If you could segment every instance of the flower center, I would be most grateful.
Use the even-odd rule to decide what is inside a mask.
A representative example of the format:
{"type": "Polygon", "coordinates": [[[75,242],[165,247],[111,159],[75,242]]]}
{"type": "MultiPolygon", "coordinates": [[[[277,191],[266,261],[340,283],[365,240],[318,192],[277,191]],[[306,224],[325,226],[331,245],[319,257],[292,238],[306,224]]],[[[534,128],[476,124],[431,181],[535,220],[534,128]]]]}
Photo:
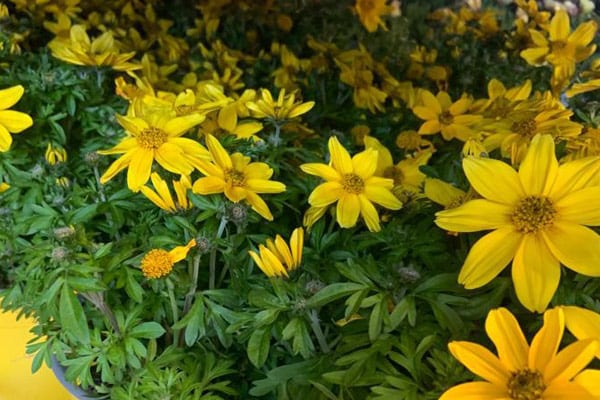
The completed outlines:
{"type": "Polygon", "coordinates": [[[175,108],[176,116],[183,116],[188,115],[194,112],[195,111],[195,107],[190,105],[180,105],[175,108]]]}
{"type": "Polygon", "coordinates": [[[517,230],[522,233],[535,233],[541,229],[547,228],[552,225],[557,212],[554,207],[552,202],[549,198],[542,196],[529,196],[520,201],[520,202],[512,212],[511,217],[513,223],[517,230]]]}
{"type": "Polygon", "coordinates": [[[344,190],[349,193],[354,194],[359,194],[363,192],[364,188],[364,182],[362,178],[352,172],[351,174],[347,174],[343,176],[342,185],[344,190]]]}
{"type": "Polygon", "coordinates": [[[141,268],[143,273],[147,278],[154,279],[167,275],[171,272],[174,264],[172,257],[168,252],[162,249],[153,249],[144,256],[141,262],[141,268]]]}
{"type": "Polygon", "coordinates": [[[225,171],[225,180],[231,183],[233,187],[234,186],[240,187],[244,187],[246,180],[246,178],[243,172],[238,171],[234,169],[229,169],[225,171]]]}
{"type": "Polygon", "coordinates": [[[537,127],[535,120],[531,119],[527,119],[522,121],[516,122],[512,124],[511,129],[512,131],[517,133],[522,136],[526,137],[531,138],[535,132],[537,127]]]}
{"type": "Polygon", "coordinates": [[[440,123],[446,125],[450,125],[453,121],[453,116],[449,111],[445,111],[440,115],[439,119],[440,123]]]}
{"type": "Polygon", "coordinates": [[[138,143],[142,148],[149,149],[156,149],[158,148],[167,141],[168,135],[162,129],[154,127],[150,127],[141,131],[136,138],[138,143]]]}
{"type": "Polygon", "coordinates": [[[405,178],[405,176],[401,169],[394,166],[391,166],[386,169],[383,173],[384,177],[393,179],[394,183],[394,187],[402,184],[405,178]]]}
{"type": "Polygon", "coordinates": [[[511,399],[516,400],[537,400],[542,399],[542,396],[546,387],[544,383],[542,374],[539,371],[526,368],[524,369],[512,372],[507,384],[508,388],[508,393],[511,399]]]}

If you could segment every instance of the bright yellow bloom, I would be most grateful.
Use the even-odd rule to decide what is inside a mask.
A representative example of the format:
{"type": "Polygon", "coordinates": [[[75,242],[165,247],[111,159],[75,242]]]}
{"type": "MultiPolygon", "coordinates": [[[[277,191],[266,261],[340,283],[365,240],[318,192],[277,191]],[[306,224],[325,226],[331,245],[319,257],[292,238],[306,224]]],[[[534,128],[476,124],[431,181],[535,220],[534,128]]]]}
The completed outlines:
{"type": "Polygon", "coordinates": [[[331,160],[330,165],[315,163],[302,164],[301,169],[306,173],[318,176],[327,180],[315,188],[308,199],[310,205],[318,209],[326,207],[337,202],[336,211],[337,223],[344,228],[349,228],[356,225],[359,215],[361,215],[370,231],[375,232],[380,230],[379,215],[373,203],[378,204],[388,209],[396,210],[402,208],[402,203],[390,192],[394,184],[394,180],[375,176],[378,158],[376,150],[368,149],[351,157],[347,151],[339,142],[336,137],[330,137],[328,144],[331,160]]]}
{"type": "Polygon", "coordinates": [[[0,90],[0,152],[5,152],[9,150],[12,143],[12,137],[9,133],[19,133],[33,125],[33,120],[28,114],[7,109],[16,104],[21,98],[24,93],[24,88],[20,84],[9,88],[0,90]]]}
{"type": "Polygon", "coordinates": [[[0,182],[0,193],[2,193],[6,191],[10,188],[10,185],[5,182],[0,182]]]}
{"type": "Polygon", "coordinates": [[[149,279],[156,279],[168,275],[172,270],[174,264],[184,259],[187,255],[190,249],[196,245],[195,239],[191,239],[185,246],[178,246],[170,251],[168,251],[161,249],[152,249],[141,259],[141,270],[145,277],[149,279]]]}
{"type": "Polygon", "coordinates": [[[549,39],[546,39],[543,33],[532,29],[529,32],[534,43],[534,47],[522,51],[520,54],[530,65],[539,65],[545,61],[556,67],[561,67],[567,76],[572,76],[575,69],[575,64],[586,59],[594,53],[596,48],[595,44],[589,44],[593,41],[597,26],[596,22],[590,21],[580,24],[574,32],[570,33],[570,23],[568,14],[565,10],[559,9],[551,20],[549,28],[549,39]]]}
{"type": "Polygon", "coordinates": [[[180,210],[186,210],[192,207],[192,206],[187,197],[187,190],[192,187],[189,177],[182,175],[179,181],[173,181],[173,187],[176,194],[176,200],[174,200],[167,184],[155,171],[151,175],[151,180],[154,187],[154,190],[145,185],[140,188],[141,192],[158,207],[170,213],[174,213],[180,210]]]}
{"type": "Polygon", "coordinates": [[[253,251],[248,252],[257,265],[268,277],[283,276],[288,277],[288,272],[296,269],[301,264],[304,238],[304,232],[302,228],[296,228],[292,233],[289,246],[280,235],[276,235],[275,241],[268,239],[266,243],[266,248],[263,244],[259,245],[259,251],[260,255],[253,251]]]}
{"type": "Polygon", "coordinates": [[[357,0],[354,7],[361,23],[369,32],[375,32],[381,26],[385,31],[386,29],[385,25],[380,16],[388,14],[391,10],[386,4],[386,0],[357,0]]]}
{"type": "Polygon", "coordinates": [[[245,156],[239,152],[229,155],[216,138],[209,134],[206,138],[206,143],[212,157],[212,162],[200,162],[197,167],[205,176],[195,181],[193,185],[193,192],[205,195],[223,193],[231,201],[235,203],[244,200],[250,204],[251,208],[264,218],[270,221],[274,219],[268,206],[258,194],[269,193],[280,193],[285,191],[286,187],[283,183],[270,180],[274,172],[267,163],[257,162],[250,162],[250,157],[245,156]]]}
{"type": "Polygon", "coordinates": [[[143,118],[117,115],[117,121],[126,131],[128,135],[121,142],[111,149],[97,152],[101,154],[124,154],[110,166],[101,178],[101,183],[106,183],[122,170],[128,167],[127,178],[128,187],[133,191],[137,191],[147,182],[150,177],[153,161],[156,160],[162,167],[171,172],[182,175],[189,175],[199,160],[206,160],[210,159],[208,152],[201,144],[191,139],[180,137],[188,130],[204,120],[204,115],[196,114],[173,118],[159,113],[143,115],[143,118]]]}
{"type": "Polygon", "coordinates": [[[427,198],[432,201],[443,206],[447,209],[455,208],[464,203],[467,198],[467,193],[444,181],[434,178],[427,178],[424,182],[424,193],[427,198]]]}
{"type": "Polygon", "coordinates": [[[260,89],[261,98],[255,101],[251,101],[246,104],[247,108],[252,111],[253,116],[260,118],[266,118],[278,121],[283,121],[293,119],[311,110],[314,107],[315,101],[303,102],[295,102],[296,97],[294,93],[286,95],[285,89],[281,89],[276,102],[274,101],[270,92],[266,89],[260,89]]]}
{"type": "Polygon", "coordinates": [[[70,38],[66,40],[60,38],[56,38],[48,44],[53,56],[66,62],[77,65],[88,66],[109,66],[116,70],[123,71],[129,71],[140,69],[142,66],[126,62],[135,56],[135,52],[125,53],[121,54],[115,43],[112,33],[108,31],[96,38],[92,41],[88,35],[83,25],[73,25],[70,30],[70,38]]]}
{"type": "Polygon", "coordinates": [[[590,381],[585,375],[589,370],[582,371],[593,358],[599,343],[594,339],[579,340],[558,351],[562,339],[565,322],[563,311],[558,308],[546,311],[544,315],[544,325],[537,333],[529,345],[515,317],[506,308],[499,308],[489,312],[485,325],[487,334],[496,347],[498,357],[479,344],[465,341],[455,341],[448,344],[451,354],[476,375],[482,377],[484,381],[464,383],[451,388],[441,396],[439,400],[573,400],[593,400],[599,398],[586,390],[586,385],[580,381],[590,381]]]}
{"type": "Polygon", "coordinates": [[[554,151],[554,141],[550,135],[538,135],[533,140],[526,155],[517,172],[508,165],[498,160],[471,157],[463,159],[463,169],[471,185],[484,198],[470,201],[455,209],[438,212],[436,222],[443,229],[458,232],[472,232],[484,230],[494,230],[476,242],[469,252],[458,278],[459,282],[469,290],[486,284],[499,274],[512,259],[512,278],[518,298],[527,309],[540,312],[544,311],[558,287],[560,276],[560,263],[581,274],[589,276],[600,276],[600,236],[584,225],[600,226],[600,186],[596,186],[596,175],[600,169],[600,161],[596,158],[581,159],[565,163],[559,166],[554,151]]]}
{"type": "Polygon", "coordinates": [[[66,162],[67,158],[67,154],[65,149],[58,147],[54,148],[49,142],[45,154],[45,158],[49,165],[54,165],[60,163],[66,162]]]}
{"type": "Polygon", "coordinates": [[[472,126],[482,118],[480,115],[476,115],[466,114],[473,101],[465,96],[453,103],[448,93],[441,91],[435,96],[430,91],[423,91],[422,96],[423,105],[414,107],[413,112],[416,116],[425,121],[421,126],[418,132],[423,135],[434,134],[440,132],[445,140],[449,140],[456,138],[465,141],[473,133],[472,126]]]}

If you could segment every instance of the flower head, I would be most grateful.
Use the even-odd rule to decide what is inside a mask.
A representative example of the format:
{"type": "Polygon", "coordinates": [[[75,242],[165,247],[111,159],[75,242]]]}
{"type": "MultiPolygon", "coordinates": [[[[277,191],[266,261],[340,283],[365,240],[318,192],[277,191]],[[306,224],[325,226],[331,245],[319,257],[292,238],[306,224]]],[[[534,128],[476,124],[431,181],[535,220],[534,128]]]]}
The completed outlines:
{"type": "Polygon", "coordinates": [[[0,152],[5,152],[9,150],[12,143],[12,137],[9,133],[19,133],[33,125],[33,119],[28,115],[22,112],[7,110],[17,103],[23,95],[25,89],[20,84],[9,88],[0,90],[0,152]]]}
{"type": "Polygon", "coordinates": [[[354,8],[363,26],[370,32],[375,32],[380,27],[386,29],[384,22],[381,20],[381,16],[390,13],[391,9],[390,7],[386,5],[386,0],[357,0],[354,8]]]}
{"type": "Polygon", "coordinates": [[[249,251],[250,255],[260,269],[269,277],[282,276],[288,277],[288,272],[296,269],[301,264],[304,236],[304,232],[302,228],[296,228],[292,233],[289,246],[280,235],[276,235],[275,241],[268,239],[266,243],[266,248],[263,244],[259,245],[259,254],[253,251],[249,251]]]}
{"type": "Polygon", "coordinates": [[[559,166],[554,151],[554,141],[550,135],[538,135],[532,141],[528,151],[517,172],[508,165],[498,160],[470,157],[463,159],[464,172],[472,186],[483,198],[469,201],[457,208],[436,213],[436,225],[453,232],[494,231],[480,238],[470,250],[458,278],[460,283],[469,289],[485,285],[501,272],[512,259],[512,276],[517,296],[523,305],[530,310],[541,312],[546,308],[558,287],[561,263],[572,270],[587,276],[600,276],[600,235],[583,225],[600,226],[600,186],[596,186],[596,175],[600,169],[600,160],[593,158],[581,159],[565,163],[559,166]]]}
{"type": "Polygon", "coordinates": [[[266,89],[261,89],[261,98],[255,101],[248,102],[246,106],[256,118],[269,118],[276,121],[283,121],[295,118],[310,111],[314,107],[315,101],[303,102],[297,102],[294,93],[286,95],[285,89],[281,89],[275,102],[270,92],[266,89]]]}
{"type": "Polygon", "coordinates": [[[258,194],[267,193],[282,193],[286,188],[283,183],[269,180],[274,172],[266,163],[258,162],[250,162],[250,158],[240,153],[229,155],[216,138],[209,134],[206,138],[206,143],[212,158],[211,162],[204,161],[199,163],[198,168],[205,176],[195,181],[193,185],[193,192],[205,195],[211,194],[222,193],[231,201],[235,203],[244,200],[249,203],[253,210],[269,221],[273,220],[273,216],[266,203],[258,194]]]}
{"type": "Polygon", "coordinates": [[[167,251],[163,249],[152,249],[142,258],[141,267],[142,272],[147,279],[156,279],[168,275],[171,271],[175,263],[184,259],[191,248],[196,245],[195,239],[191,239],[185,246],[178,246],[170,251],[167,251]]]}
{"type": "Polygon", "coordinates": [[[180,180],[172,182],[174,190],[176,194],[176,201],[173,197],[166,182],[155,171],[151,175],[151,180],[155,190],[153,190],[147,186],[142,186],[140,190],[143,194],[157,206],[167,212],[172,213],[176,212],[180,210],[185,210],[191,208],[191,204],[187,197],[187,190],[191,188],[191,183],[189,177],[185,176],[181,176],[180,180]]]}
{"type": "Polygon", "coordinates": [[[348,152],[339,142],[336,137],[331,137],[328,144],[331,158],[331,164],[311,163],[301,165],[301,169],[306,173],[318,176],[327,180],[314,189],[308,200],[311,206],[321,209],[318,216],[324,215],[323,208],[337,202],[336,211],[337,222],[342,227],[347,228],[355,226],[360,214],[363,218],[370,231],[380,231],[379,215],[373,203],[378,204],[389,209],[396,210],[402,207],[401,201],[396,198],[391,191],[394,185],[394,180],[375,176],[378,164],[378,151],[371,149],[367,149],[351,158],[348,152]]]}
{"type": "Polygon", "coordinates": [[[522,400],[568,400],[572,399],[585,400],[597,399],[586,388],[589,378],[585,376],[589,370],[582,371],[593,358],[599,343],[593,339],[578,340],[562,350],[558,351],[565,325],[565,318],[562,310],[557,308],[545,312],[543,325],[529,345],[515,317],[506,308],[499,308],[489,312],[485,325],[486,332],[496,348],[498,357],[479,344],[460,341],[451,342],[448,347],[453,356],[463,364],[472,372],[486,381],[464,383],[451,388],[441,396],[439,400],[462,400],[466,399],[491,400],[501,399],[522,400]]]}

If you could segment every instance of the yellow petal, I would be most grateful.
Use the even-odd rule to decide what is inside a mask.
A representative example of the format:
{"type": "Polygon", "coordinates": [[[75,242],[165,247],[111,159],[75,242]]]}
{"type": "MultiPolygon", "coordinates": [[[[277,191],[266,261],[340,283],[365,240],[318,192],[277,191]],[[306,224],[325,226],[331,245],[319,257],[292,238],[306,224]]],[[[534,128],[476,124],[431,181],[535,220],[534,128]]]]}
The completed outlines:
{"type": "Polygon", "coordinates": [[[555,15],[552,19],[550,23],[549,32],[550,39],[552,42],[561,41],[566,41],[569,35],[570,31],[570,24],[569,17],[566,11],[562,9],[557,10],[555,15]]]}
{"type": "Polygon", "coordinates": [[[600,236],[589,228],[569,222],[563,221],[557,221],[551,228],[543,231],[543,237],[547,246],[552,254],[565,266],[583,275],[596,277],[600,276],[600,236]]]}
{"type": "Polygon", "coordinates": [[[249,251],[248,253],[254,261],[256,265],[260,268],[263,273],[269,277],[273,277],[276,276],[275,271],[271,270],[268,265],[265,265],[262,261],[258,254],[253,251],[249,251]]]}
{"type": "Polygon", "coordinates": [[[280,235],[276,235],[274,243],[276,249],[277,255],[284,264],[289,268],[294,265],[291,251],[288,245],[285,241],[280,235]]]}
{"type": "Polygon", "coordinates": [[[231,201],[236,203],[239,202],[247,197],[248,193],[253,193],[246,190],[244,187],[234,186],[230,183],[226,183],[224,189],[224,193],[227,198],[231,201]]]}
{"type": "Polygon", "coordinates": [[[337,181],[341,180],[340,174],[333,168],[325,164],[317,163],[308,163],[300,165],[300,168],[306,173],[312,175],[318,176],[328,181],[337,181]]]}
{"type": "Polygon", "coordinates": [[[453,387],[443,393],[439,400],[509,400],[508,394],[506,388],[502,387],[486,382],[471,382],[465,383],[453,387]]]}
{"type": "Polygon", "coordinates": [[[360,212],[360,203],[357,195],[353,194],[346,194],[339,198],[336,209],[336,213],[337,221],[340,226],[344,228],[349,228],[355,226],[360,212]]]}
{"type": "Polygon", "coordinates": [[[593,396],[594,400],[600,398],[600,370],[590,369],[586,369],[576,376],[574,380],[575,383],[582,387],[593,396]]]}
{"type": "Polygon", "coordinates": [[[290,240],[290,244],[292,255],[293,261],[294,259],[294,264],[292,268],[296,268],[301,263],[302,259],[304,238],[304,230],[301,228],[296,228],[292,233],[290,240]]]}
{"type": "Polygon", "coordinates": [[[266,268],[274,274],[270,276],[288,276],[288,274],[281,262],[273,253],[264,246],[260,244],[259,248],[260,256],[266,268]]]}
{"type": "Polygon", "coordinates": [[[592,41],[597,30],[597,25],[595,21],[589,21],[584,23],[581,23],[569,37],[567,42],[579,47],[587,46],[592,41]]]}
{"type": "Polygon", "coordinates": [[[33,125],[33,121],[31,117],[24,113],[16,111],[10,110],[4,110],[0,112],[0,125],[2,125],[10,132],[15,133],[19,133],[33,125]]]}
{"type": "Polygon", "coordinates": [[[551,382],[544,392],[543,397],[544,400],[562,400],[566,399],[571,400],[598,400],[598,397],[588,392],[584,386],[576,382],[560,381],[556,380],[551,382]]]}
{"type": "Polygon", "coordinates": [[[455,187],[450,184],[435,178],[426,178],[424,185],[424,192],[425,196],[434,202],[446,207],[464,197],[465,196],[465,192],[455,187]]]}
{"type": "Polygon", "coordinates": [[[133,149],[138,146],[136,139],[131,137],[125,137],[122,141],[112,148],[110,149],[98,151],[98,153],[104,155],[117,154],[124,153],[133,149]]]}
{"type": "Polygon", "coordinates": [[[560,278],[560,266],[558,261],[552,254],[541,237],[535,234],[525,234],[523,238],[514,258],[512,268],[512,279],[515,289],[518,298],[525,308],[531,311],[543,312],[552,298],[558,286],[560,278]]]}
{"type": "Polygon", "coordinates": [[[130,190],[137,192],[141,186],[145,185],[150,177],[153,160],[153,151],[139,148],[132,151],[132,155],[127,174],[127,183],[130,190]]]}
{"type": "Polygon", "coordinates": [[[247,192],[246,200],[251,206],[251,208],[264,218],[269,221],[273,221],[273,216],[269,209],[266,203],[260,196],[253,192],[247,192]]]}
{"type": "Polygon", "coordinates": [[[564,314],[558,307],[544,312],[544,324],[532,340],[530,351],[528,357],[528,363],[530,368],[537,369],[542,372],[555,356],[563,336],[564,326],[564,314]]]}
{"type": "Polygon", "coordinates": [[[437,119],[437,115],[440,115],[442,112],[442,108],[437,98],[430,92],[424,89],[421,93],[421,99],[425,107],[433,111],[436,115],[435,119],[437,119]]]}
{"type": "Polygon", "coordinates": [[[286,191],[286,186],[280,182],[261,179],[246,179],[246,187],[251,190],[257,193],[280,193],[286,191]]]}
{"type": "Polygon", "coordinates": [[[6,128],[0,124],[0,152],[5,152],[9,150],[11,146],[13,140],[12,137],[6,128]]]}
{"type": "Polygon", "coordinates": [[[244,167],[243,171],[247,179],[256,179],[269,180],[273,174],[273,171],[268,164],[260,162],[253,162],[244,167]]]}
{"type": "Polygon", "coordinates": [[[218,116],[218,122],[219,126],[229,132],[233,132],[237,125],[237,119],[236,104],[231,104],[224,107],[219,111],[218,116]]]}
{"type": "Polygon", "coordinates": [[[147,186],[143,185],[139,190],[154,204],[161,209],[170,212],[175,212],[177,208],[166,203],[164,199],[162,198],[155,192],[147,186]]]}
{"type": "Polygon", "coordinates": [[[344,192],[342,186],[339,182],[325,182],[316,187],[310,195],[308,201],[310,205],[317,207],[325,207],[337,201],[342,196],[344,192]]]}
{"type": "Polygon", "coordinates": [[[352,166],[354,173],[364,180],[368,179],[368,178],[374,174],[377,168],[378,162],[378,152],[373,149],[369,148],[364,151],[357,154],[351,159],[352,166]]]}
{"type": "Polygon", "coordinates": [[[468,180],[476,191],[482,196],[490,200],[510,205],[515,205],[520,199],[524,197],[524,190],[519,179],[517,172],[507,164],[497,160],[472,157],[468,157],[463,160],[463,168],[468,180]]]}
{"type": "Polygon", "coordinates": [[[583,225],[596,226],[600,225],[600,207],[597,206],[600,204],[600,186],[589,187],[570,193],[558,201],[554,206],[561,220],[583,225]]]}
{"type": "Polygon", "coordinates": [[[193,171],[193,167],[186,159],[180,147],[170,143],[166,142],[156,149],[154,155],[155,159],[162,167],[171,172],[182,175],[188,175],[193,171]]]}
{"type": "Polygon", "coordinates": [[[171,137],[176,137],[180,136],[185,132],[195,126],[201,123],[205,120],[205,115],[196,113],[187,115],[171,119],[166,123],[164,127],[164,131],[171,137]]]}
{"type": "Polygon", "coordinates": [[[314,107],[315,103],[314,101],[310,101],[294,106],[288,115],[288,118],[294,118],[301,115],[306,113],[312,109],[314,107]]]}
{"type": "Polygon", "coordinates": [[[342,174],[348,174],[353,173],[353,169],[351,160],[350,156],[345,148],[341,145],[336,137],[332,136],[329,140],[328,145],[330,153],[331,161],[335,169],[342,174]]]}
{"type": "Polygon", "coordinates": [[[514,371],[526,368],[528,364],[527,356],[529,352],[529,346],[517,320],[512,313],[505,308],[499,308],[489,312],[488,316],[485,323],[485,330],[497,349],[498,357],[508,370],[514,371]]]}
{"type": "Polygon", "coordinates": [[[380,186],[370,185],[368,180],[364,189],[364,195],[368,200],[384,207],[388,209],[395,210],[399,210],[402,206],[402,202],[398,198],[394,196],[392,192],[388,189],[380,186]]]}
{"type": "MultiPolygon", "coordinates": [[[[584,308],[573,306],[562,306],[565,318],[565,324],[568,330],[579,340],[590,338],[592,338],[600,340],[600,314],[584,308]]],[[[600,358],[600,350],[598,350],[595,355],[600,358]]]]}
{"type": "MultiPolygon", "coordinates": [[[[131,150],[120,157],[112,163],[100,179],[100,183],[104,184],[113,178],[117,174],[124,169],[129,166],[132,157],[136,150],[131,150]]],[[[0,136],[1,139],[1,133],[0,136]]]]}
{"type": "Polygon", "coordinates": [[[526,155],[519,168],[519,176],[524,190],[527,195],[538,195],[540,194],[547,195],[554,184],[558,171],[558,163],[554,151],[554,141],[551,135],[536,135],[532,140],[526,155]]]}
{"type": "Polygon", "coordinates": [[[379,232],[381,229],[379,221],[379,216],[374,206],[364,194],[359,194],[358,196],[360,207],[360,213],[368,228],[372,232],[379,232]]]}
{"type": "Polygon", "coordinates": [[[497,79],[493,78],[488,83],[487,90],[488,88],[488,97],[493,100],[494,99],[502,96],[506,93],[506,89],[503,83],[497,79]]]}
{"type": "Polygon", "coordinates": [[[419,129],[417,133],[425,135],[428,134],[433,134],[438,132],[441,130],[441,126],[438,120],[431,120],[422,124],[419,129]]]}
{"type": "Polygon", "coordinates": [[[415,115],[419,118],[426,121],[433,120],[437,121],[439,113],[438,115],[433,109],[423,106],[417,106],[412,109],[412,110],[415,115]]]}
{"type": "Polygon", "coordinates": [[[551,360],[544,371],[544,379],[547,381],[569,381],[589,364],[593,360],[598,347],[598,342],[594,339],[583,339],[571,344],[559,352],[556,357],[551,360]]]}
{"type": "Polygon", "coordinates": [[[537,65],[543,62],[544,59],[550,50],[549,47],[538,47],[534,48],[526,49],[520,52],[520,56],[530,65],[537,65]]]}
{"type": "Polygon", "coordinates": [[[192,187],[192,191],[203,195],[223,193],[225,188],[225,181],[219,177],[213,176],[208,176],[206,177],[202,177],[195,181],[192,187]]]}
{"type": "MultiPolygon", "coordinates": [[[[376,170],[374,174],[380,176],[384,174],[385,170],[393,166],[393,159],[391,154],[389,150],[376,139],[370,136],[366,136],[364,139],[364,143],[366,148],[371,148],[377,151],[377,166],[376,170]]],[[[353,158],[353,163],[356,172],[356,166],[355,158],[353,158]]]]}
{"type": "Polygon", "coordinates": [[[588,158],[579,159],[567,162],[559,166],[556,179],[549,196],[555,201],[559,200],[563,197],[571,193],[579,190],[593,183],[597,177],[600,170],[600,159],[597,157],[586,157],[588,158]]]}
{"type": "Polygon", "coordinates": [[[476,375],[491,383],[500,387],[504,387],[508,381],[509,377],[509,372],[496,356],[491,353],[488,349],[478,344],[464,341],[454,341],[449,343],[448,348],[452,355],[468,369],[476,375]]]}
{"type": "Polygon", "coordinates": [[[185,259],[190,249],[196,245],[196,243],[195,239],[191,239],[185,246],[178,246],[171,250],[169,253],[171,256],[174,263],[182,260],[185,259]]]}
{"type": "Polygon", "coordinates": [[[489,230],[507,226],[511,224],[510,215],[513,207],[483,199],[477,199],[469,201],[458,207],[451,209],[437,212],[435,223],[440,227],[448,231],[457,232],[472,232],[484,230],[489,230]]]}
{"type": "Polygon", "coordinates": [[[124,116],[117,114],[115,116],[119,124],[128,132],[133,136],[137,136],[140,132],[149,127],[148,123],[141,118],[124,116]]]}
{"type": "Polygon", "coordinates": [[[24,93],[24,88],[21,84],[4,89],[0,90],[0,110],[6,110],[14,105],[20,100],[24,93]]]}
{"type": "Polygon", "coordinates": [[[473,245],[466,258],[458,278],[458,282],[464,285],[468,289],[472,289],[480,287],[488,283],[500,273],[508,264],[512,260],[521,241],[521,235],[515,232],[512,227],[503,227],[492,232],[482,237],[473,245]]]}
{"type": "Polygon", "coordinates": [[[220,166],[224,170],[232,169],[233,167],[231,158],[227,152],[216,138],[209,134],[206,137],[206,143],[209,150],[216,164],[220,166]]]}

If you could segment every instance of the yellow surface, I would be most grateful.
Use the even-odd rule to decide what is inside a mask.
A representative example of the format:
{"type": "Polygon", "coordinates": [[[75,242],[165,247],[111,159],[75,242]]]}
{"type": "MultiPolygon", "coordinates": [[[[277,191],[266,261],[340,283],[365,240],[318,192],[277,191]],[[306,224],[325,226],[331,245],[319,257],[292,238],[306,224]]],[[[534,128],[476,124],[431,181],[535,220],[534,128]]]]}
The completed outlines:
{"type": "Polygon", "coordinates": [[[35,374],[31,374],[31,364],[33,356],[26,354],[25,350],[26,344],[33,336],[29,331],[33,324],[33,320],[23,318],[16,320],[16,313],[6,312],[0,309],[0,400],[70,400],[74,399],[58,381],[51,370],[44,365],[35,374]]]}

